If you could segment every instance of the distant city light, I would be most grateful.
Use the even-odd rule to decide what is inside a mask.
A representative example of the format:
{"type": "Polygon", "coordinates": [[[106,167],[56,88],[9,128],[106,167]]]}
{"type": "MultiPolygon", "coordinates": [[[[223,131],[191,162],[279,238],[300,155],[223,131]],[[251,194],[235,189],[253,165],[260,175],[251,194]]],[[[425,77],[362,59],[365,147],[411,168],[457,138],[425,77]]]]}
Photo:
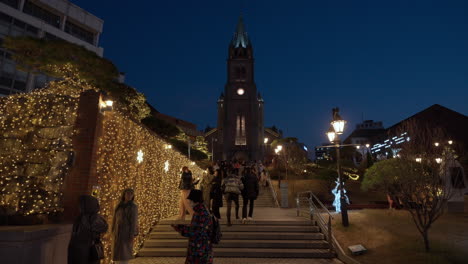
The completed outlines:
{"type": "Polygon", "coordinates": [[[422,158],[416,158],[415,161],[421,163],[422,162],[422,158]]]}

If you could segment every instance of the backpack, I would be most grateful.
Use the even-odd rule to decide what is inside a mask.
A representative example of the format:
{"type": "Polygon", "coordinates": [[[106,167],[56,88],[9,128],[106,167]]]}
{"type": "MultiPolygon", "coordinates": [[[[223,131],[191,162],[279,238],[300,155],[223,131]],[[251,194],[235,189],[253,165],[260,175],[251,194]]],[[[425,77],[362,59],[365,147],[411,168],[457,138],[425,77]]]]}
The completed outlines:
{"type": "Polygon", "coordinates": [[[212,223],[211,236],[210,236],[212,244],[219,244],[220,240],[221,240],[222,236],[220,225],[218,219],[212,215],[211,214],[212,219],[212,223]]]}

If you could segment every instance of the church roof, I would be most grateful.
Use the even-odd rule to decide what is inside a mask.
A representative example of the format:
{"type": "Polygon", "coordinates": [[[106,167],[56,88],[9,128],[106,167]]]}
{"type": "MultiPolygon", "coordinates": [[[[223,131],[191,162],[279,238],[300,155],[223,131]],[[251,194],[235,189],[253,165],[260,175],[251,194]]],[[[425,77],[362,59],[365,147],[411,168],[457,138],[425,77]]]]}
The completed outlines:
{"type": "Polygon", "coordinates": [[[250,40],[249,39],[246,30],[245,32],[245,27],[243,21],[242,15],[240,15],[239,18],[236,31],[231,42],[231,45],[235,47],[233,48],[238,48],[240,47],[245,48],[250,44],[250,40]]]}

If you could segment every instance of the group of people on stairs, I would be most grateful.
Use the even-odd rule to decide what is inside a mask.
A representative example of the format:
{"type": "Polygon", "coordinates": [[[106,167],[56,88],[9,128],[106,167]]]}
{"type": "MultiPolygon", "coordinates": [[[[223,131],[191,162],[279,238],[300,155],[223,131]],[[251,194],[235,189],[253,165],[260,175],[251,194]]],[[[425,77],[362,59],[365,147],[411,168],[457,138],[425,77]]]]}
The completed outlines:
{"type": "MultiPolygon", "coordinates": [[[[187,250],[186,264],[213,264],[212,244],[215,243],[213,234],[219,219],[221,219],[220,209],[226,200],[227,208],[226,218],[228,227],[232,225],[231,212],[234,203],[235,217],[239,220],[239,196],[243,195],[242,224],[253,219],[254,202],[259,194],[259,185],[265,185],[267,176],[262,164],[253,163],[249,164],[236,162],[219,162],[210,167],[201,179],[195,180],[188,167],[183,166],[179,186],[181,195],[179,203],[180,213],[178,219],[183,220],[188,212],[192,218],[190,225],[174,224],[173,228],[182,235],[189,238],[189,242],[187,250]]],[[[71,237],[68,249],[68,264],[98,264],[104,257],[104,252],[101,240],[102,235],[108,231],[109,227],[107,222],[99,213],[100,208],[98,199],[90,195],[83,195],[79,197],[80,213],[73,224],[71,237]]],[[[133,189],[125,189],[118,204],[115,209],[110,230],[112,234],[112,259],[114,264],[128,264],[133,257],[134,238],[138,235],[138,207],[134,202],[135,194],[133,189]]],[[[218,234],[218,241],[222,235],[218,234]]]]}

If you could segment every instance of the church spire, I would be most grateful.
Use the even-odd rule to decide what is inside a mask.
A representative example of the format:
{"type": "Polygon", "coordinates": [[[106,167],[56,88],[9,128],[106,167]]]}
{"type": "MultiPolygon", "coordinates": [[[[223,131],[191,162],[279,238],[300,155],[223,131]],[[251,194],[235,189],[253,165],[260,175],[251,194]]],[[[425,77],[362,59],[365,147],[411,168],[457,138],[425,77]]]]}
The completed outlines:
{"type": "Polygon", "coordinates": [[[236,31],[231,42],[231,45],[235,48],[240,48],[238,47],[246,48],[250,43],[247,33],[245,30],[245,26],[244,26],[242,14],[239,17],[238,23],[237,26],[236,31]]]}

